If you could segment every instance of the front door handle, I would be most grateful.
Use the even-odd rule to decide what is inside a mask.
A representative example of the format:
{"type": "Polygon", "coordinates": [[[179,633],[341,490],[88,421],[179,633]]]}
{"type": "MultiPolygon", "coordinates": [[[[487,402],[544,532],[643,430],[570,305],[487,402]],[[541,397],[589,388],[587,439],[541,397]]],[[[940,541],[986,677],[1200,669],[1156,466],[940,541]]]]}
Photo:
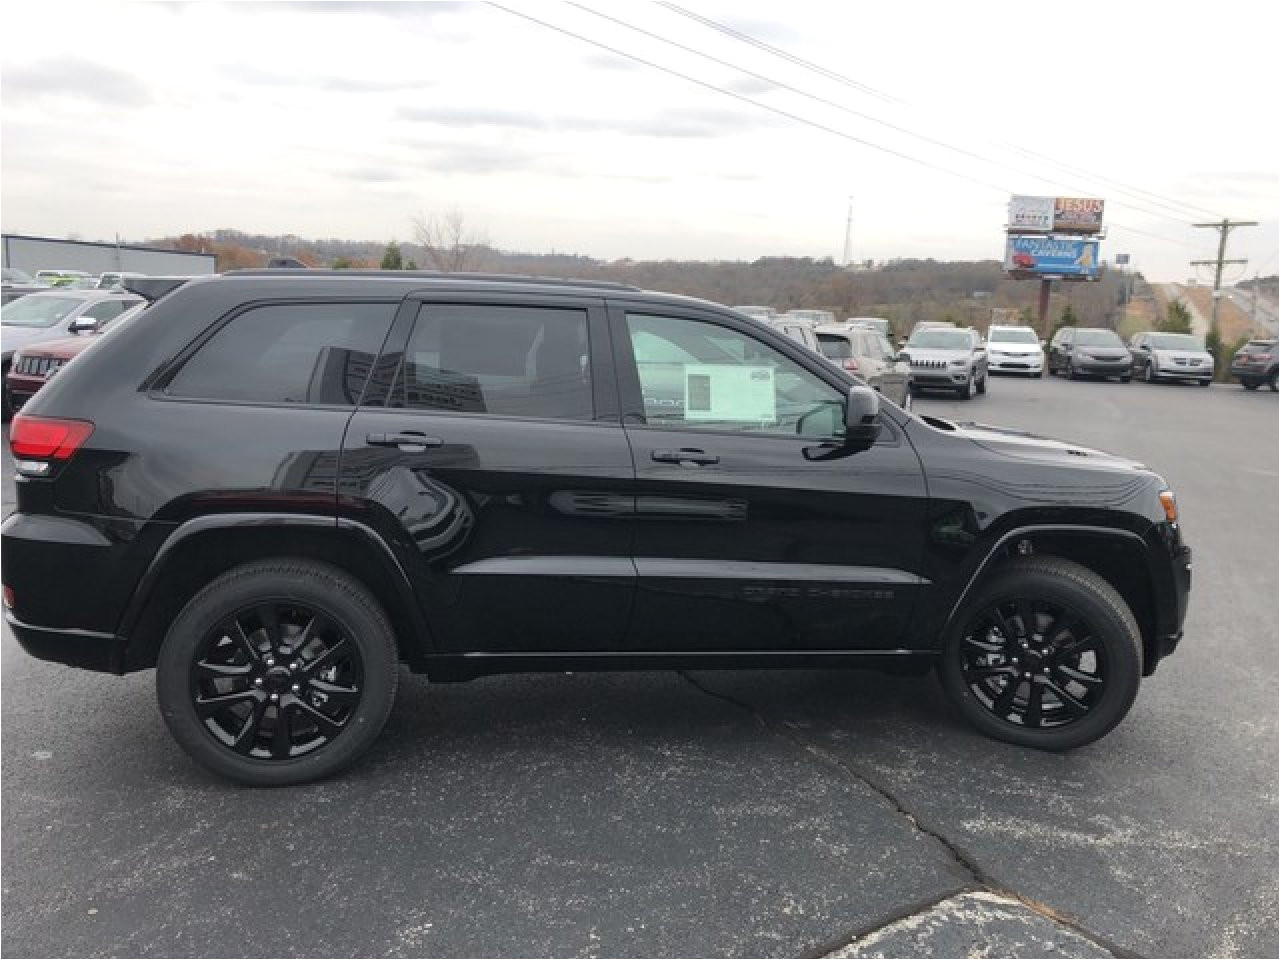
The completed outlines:
{"type": "Polygon", "coordinates": [[[366,444],[373,446],[381,446],[396,447],[405,453],[423,453],[430,447],[441,447],[445,443],[442,439],[430,436],[417,431],[406,431],[395,433],[371,433],[366,435],[366,444]]]}
{"type": "Polygon", "coordinates": [[[708,453],[700,449],[690,448],[681,448],[676,450],[670,449],[664,449],[652,450],[651,459],[661,463],[675,463],[683,465],[708,465],[720,463],[718,455],[708,453]]]}

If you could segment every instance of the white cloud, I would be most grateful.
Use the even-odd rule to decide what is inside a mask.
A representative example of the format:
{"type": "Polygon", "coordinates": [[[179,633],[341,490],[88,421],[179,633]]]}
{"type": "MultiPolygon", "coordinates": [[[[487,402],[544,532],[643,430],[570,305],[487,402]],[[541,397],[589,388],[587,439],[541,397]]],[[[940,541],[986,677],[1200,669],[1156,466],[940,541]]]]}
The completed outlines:
{"type": "Polygon", "coordinates": [[[535,251],[570,250],[604,257],[732,259],[772,255],[840,256],[848,196],[854,197],[854,253],[862,257],[996,258],[1001,254],[1004,205],[1010,192],[1100,195],[1108,200],[1107,254],[1126,251],[1155,279],[1181,279],[1188,260],[1212,255],[1215,236],[1188,224],[1224,216],[1264,221],[1232,233],[1230,254],[1274,263],[1280,190],[1277,132],[1270,116],[1275,15],[1243,0],[1226,0],[1209,16],[1189,3],[1116,5],[1080,16],[1059,5],[683,3],[685,8],[786,52],[784,59],[654,3],[592,8],[722,61],[718,64],[567,4],[520,4],[517,9],[599,46],[481,3],[10,3],[0,46],[0,202],[8,232],[136,238],[219,227],[376,240],[409,235],[410,217],[433,208],[459,208],[500,247],[535,251]],[[1225,97],[1209,64],[1229,50],[1231,95],[1225,97]]]}

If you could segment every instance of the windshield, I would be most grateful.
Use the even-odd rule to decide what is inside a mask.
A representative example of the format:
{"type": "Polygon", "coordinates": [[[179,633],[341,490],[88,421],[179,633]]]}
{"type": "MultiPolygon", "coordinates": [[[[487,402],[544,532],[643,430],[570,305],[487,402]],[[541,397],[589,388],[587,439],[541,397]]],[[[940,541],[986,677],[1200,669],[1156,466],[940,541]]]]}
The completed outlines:
{"type": "Polygon", "coordinates": [[[970,348],[970,336],[968,332],[954,329],[934,329],[915,332],[908,341],[908,347],[934,348],[943,349],[963,350],[970,348]]]}
{"type": "Polygon", "coordinates": [[[31,285],[34,281],[30,275],[19,269],[5,267],[3,270],[2,278],[4,282],[24,284],[31,285]]]}
{"type": "Polygon", "coordinates": [[[1115,332],[1109,330],[1093,329],[1078,329],[1074,340],[1077,345],[1097,347],[1124,347],[1123,343],[1115,332]]]}
{"type": "Polygon", "coordinates": [[[1039,339],[1033,330],[1029,328],[994,328],[990,330],[988,338],[990,342],[1002,342],[1032,344],[1039,344],[1039,339]]]}
{"type": "Polygon", "coordinates": [[[845,359],[853,356],[852,346],[848,338],[838,335],[818,334],[820,348],[823,355],[830,359],[845,359]]]}
{"type": "Polygon", "coordinates": [[[4,325],[40,328],[51,327],[66,317],[74,310],[85,302],[81,298],[31,295],[5,305],[0,313],[0,320],[4,325]]]}
{"type": "Polygon", "coordinates": [[[1205,350],[1204,341],[1200,338],[1192,335],[1182,334],[1159,333],[1151,335],[1151,343],[1154,348],[1159,349],[1201,351],[1205,350]]]}

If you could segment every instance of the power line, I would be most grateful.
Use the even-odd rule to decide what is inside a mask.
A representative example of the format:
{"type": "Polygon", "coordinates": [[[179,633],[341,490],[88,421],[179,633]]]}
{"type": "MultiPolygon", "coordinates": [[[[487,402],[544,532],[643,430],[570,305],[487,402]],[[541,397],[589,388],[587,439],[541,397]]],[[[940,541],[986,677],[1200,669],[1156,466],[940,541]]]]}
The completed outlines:
{"type": "MultiPolygon", "coordinates": [[[[949,175],[1006,195],[1012,192],[1007,188],[919,158],[759,101],[660,64],[498,3],[488,0],[488,5],[511,15],[678,78],[685,81],[838,137],[944,174],[949,175]]],[[[1194,244],[1112,222],[1113,227],[1169,243],[1195,248],[1194,244]]]]}
{"type": "MultiPolygon", "coordinates": [[[[896,132],[961,155],[968,158],[1075,191],[1082,188],[1050,179],[1044,176],[971,151],[859,111],[837,102],[755,72],[732,62],[711,55],[623,20],[568,0],[567,5],[615,24],[737,72],[859,118],[885,127],[896,132]]],[[[1175,220],[1166,213],[1115,201],[1117,206],[1125,207],[1157,218],[1175,220]]],[[[1185,215],[1177,217],[1175,222],[1183,222],[1185,215]]]]}
{"type": "MultiPolygon", "coordinates": [[[[797,65],[884,100],[906,105],[905,101],[884,91],[867,86],[820,65],[794,55],[720,23],[692,12],[674,3],[660,0],[659,5],[673,12],[702,24],[718,32],[771,53],[797,65]]],[[[1193,213],[1213,215],[1206,210],[1173,198],[1168,198],[1090,172],[1081,168],[1072,168],[1054,159],[1029,151],[1021,151],[1065,169],[1074,169],[1082,175],[1119,186],[1132,196],[1139,193],[1146,193],[1167,208],[1172,209],[1170,203],[1193,213]]],[[[1058,183],[1038,175],[1033,175],[1049,183],[1058,183]]],[[[1139,209],[1126,204],[1118,204],[1133,209],[1139,209]]],[[[1073,191],[1080,188],[1069,186],[1073,191]]]]}

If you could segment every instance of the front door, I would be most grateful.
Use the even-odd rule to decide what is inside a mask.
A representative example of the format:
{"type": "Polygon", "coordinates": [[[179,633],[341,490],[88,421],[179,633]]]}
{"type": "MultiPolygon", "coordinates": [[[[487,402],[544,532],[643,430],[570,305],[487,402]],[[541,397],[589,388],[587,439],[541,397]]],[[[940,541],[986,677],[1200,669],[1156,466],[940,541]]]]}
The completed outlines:
{"type": "Polygon", "coordinates": [[[623,414],[636,468],[636,563],[639,587],[629,643],[634,650],[663,648],[693,651],[784,651],[895,648],[919,591],[926,492],[920,462],[902,431],[884,413],[882,439],[867,450],[831,458],[831,440],[842,432],[847,388],[817,355],[801,360],[803,350],[765,341],[745,322],[692,308],[657,311],[639,304],[611,303],[610,319],[617,355],[623,414]]]}
{"type": "Polygon", "coordinates": [[[347,432],[341,463],[340,515],[375,528],[390,543],[410,578],[439,653],[577,652],[614,648],[623,638],[634,591],[635,570],[631,560],[632,466],[628,443],[618,419],[602,301],[568,297],[514,300],[498,295],[410,300],[400,315],[347,432]]]}

